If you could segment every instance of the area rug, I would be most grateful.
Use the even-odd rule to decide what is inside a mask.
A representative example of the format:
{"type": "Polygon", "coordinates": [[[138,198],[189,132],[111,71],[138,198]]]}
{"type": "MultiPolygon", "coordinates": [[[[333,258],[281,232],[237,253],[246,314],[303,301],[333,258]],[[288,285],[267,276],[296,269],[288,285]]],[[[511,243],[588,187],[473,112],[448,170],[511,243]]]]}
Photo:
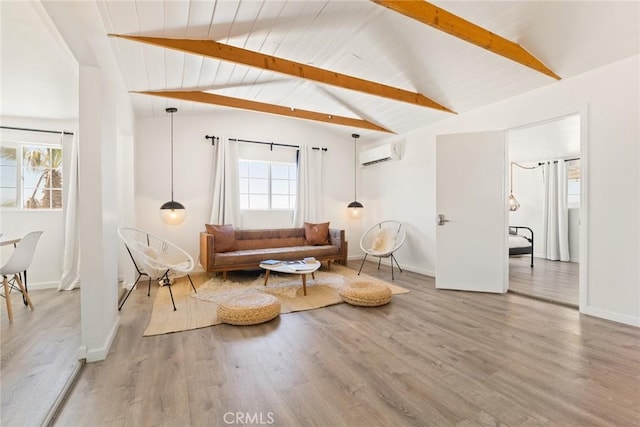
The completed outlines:
{"type": "Polygon", "coordinates": [[[219,276],[209,279],[206,274],[191,276],[198,291],[194,292],[186,278],[177,279],[171,288],[173,293],[177,311],[173,311],[168,289],[157,289],[150,321],[143,335],[150,336],[201,328],[220,324],[216,311],[218,304],[231,296],[252,292],[264,292],[275,296],[281,301],[281,314],[314,309],[342,303],[338,292],[341,287],[352,281],[370,281],[384,283],[396,294],[409,293],[407,289],[389,283],[365,274],[358,276],[356,271],[339,265],[333,265],[330,272],[323,268],[315,272],[315,279],[307,275],[307,296],[303,295],[300,275],[271,273],[267,286],[264,286],[264,273],[248,272],[229,272],[226,282],[219,276]]]}

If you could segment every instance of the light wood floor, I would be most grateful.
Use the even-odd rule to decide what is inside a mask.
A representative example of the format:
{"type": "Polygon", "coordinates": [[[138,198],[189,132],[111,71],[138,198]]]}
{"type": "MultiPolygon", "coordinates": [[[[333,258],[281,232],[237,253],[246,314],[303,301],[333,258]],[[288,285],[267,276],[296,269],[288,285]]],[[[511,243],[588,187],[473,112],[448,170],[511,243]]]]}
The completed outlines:
{"type": "MultiPolygon", "coordinates": [[[[142,338],[153,305],[143,288],[134,291],[121,316],[121,325],[107,360],[87,365],[56,421],[59,426],[113,425],[118,426],[226,425],[240,416],[254,424],[273,422],[279,426],[452,426],[490,425],[637,426],[640,419],[640,329],[581,315],[576,310],[511,294],[501,295],[435,290],[434,279],[408,272],[396,275],[396,284],[412,289],[411,294],[395,295],[391,303],[380,308],[360,308],[343,304],[310,311],[282,315],[270,323],[248,327],[221,325],[192,331],[142,338]]],[[[366,263],[365,271],[386,279],[390,276],[389,270],[376,271],[374,264],[366,263]]]]}
{"type": "Polygon", "coordinates": [[[12,324],[8,322],[4,298],[0,300],[2,307],[0,314],[1,344],[0,387],[1,401],[0,426],[37,426],[41,424],[66,383],[72,375],[78,364],[77,354],[80,343],[80,290],[63,292],[55,290],[40,290],[29,292],[30,297],[35,307],[33,311],[24,306],[20,294],[11,292],[14,319],[12,324]]]}
{"type": "Polygon", "coordinates": [[[530,268],[530,256],[509,257],[509,288],[510,292],[526,295],[578,308],[579,302],[579,263],[553,261],[539,258],[534,258],[534,267],[530,268]]]}

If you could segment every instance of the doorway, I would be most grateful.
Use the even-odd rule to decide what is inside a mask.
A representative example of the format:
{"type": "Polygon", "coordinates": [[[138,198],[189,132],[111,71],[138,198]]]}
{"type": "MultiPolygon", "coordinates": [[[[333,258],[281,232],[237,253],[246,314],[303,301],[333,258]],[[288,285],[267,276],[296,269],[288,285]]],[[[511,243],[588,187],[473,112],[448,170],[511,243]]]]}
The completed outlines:
{"type": "MultiPolygon", "coordinates": [[[[512,129],[507,132],[507,143],[509,154],[509,191],[517,201],[518,208],[510,208],[508,225],[527,228],[510,229],[514,246],[521,235],[532,240],[532,254],[509,256],[509,288],[511,292],[578,308],[580,299],[580,260],[585,256],[581,252],[581,215],[585,194],[583,166],[582,120],[581,114],[577,113],[512,129]]],[[[515,253],[519,250],[510,249],[510,253],[515,253]]]]}

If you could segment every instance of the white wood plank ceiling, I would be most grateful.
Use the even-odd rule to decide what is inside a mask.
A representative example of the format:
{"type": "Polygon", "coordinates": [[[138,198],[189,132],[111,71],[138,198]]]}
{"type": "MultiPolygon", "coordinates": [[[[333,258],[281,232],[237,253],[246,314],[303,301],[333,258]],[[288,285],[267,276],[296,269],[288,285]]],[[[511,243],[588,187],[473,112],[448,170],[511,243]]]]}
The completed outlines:
{"type": "MultiPolygon", "coordinates": [[[[211,40],[423,94],[459,114],[546,85],[559,84],[552,78],[366,0],[339,1],[335,0],[163,1],[111,1],[99,0],[97,4],[107,32],[116,34],[211,40]]],[[[400,134],[448,117],[448,113],[232,63],[116,38],[111,41],[128,89],[134,91],[180,90],[200,90],[227,96],[367,120],[400,134]]],[[[638,2],[526,1],[459,2],[433,2],[438,6],[521,45],[563,79],[639,53],[638,2]]],[[[177,106],[182,114],[199,113],[225,108],[192,102],[170,100],[149,95],[131,94],[135,110],[138,116],[165,115],[166,106],[177,106]]]]}

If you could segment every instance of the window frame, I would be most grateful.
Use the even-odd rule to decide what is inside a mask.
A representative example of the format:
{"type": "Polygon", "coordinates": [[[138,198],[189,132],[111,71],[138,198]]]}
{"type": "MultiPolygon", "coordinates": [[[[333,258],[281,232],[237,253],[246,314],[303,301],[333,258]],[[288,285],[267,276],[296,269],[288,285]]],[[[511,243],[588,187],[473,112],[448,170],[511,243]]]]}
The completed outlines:
{"type": "Polygon", "coordinates": [[[572,163],[567,165],[567,203],[570,208],[580,207],[582,196],[582,182],[581,184],[582,176],[582,166],[579,159],[566,162],[568,163],[572,163]],[[577,193],[570,192],[570,188],[577,188],[577,193]],[[572,174],[569,169],[574,169],[572,174]],[[571,183],[576,184],[571,187],[571,183]]]}
{"type": "MultiPolygon", "coordinates": [[[[0,146],[16,150],[16,185],[15,189],[16,193],[15,206],[5,206],[0,204],[0,211],[43,212],[61,211],[64,209],[65,197],[64,181],[65,177],[64,168],[64,152],[63,145],[59,143],[32,141],[25,141],[9,139],[1,139],[0,146]],[[50,192],[52,190],[60,191],[61,203],[60,207],[32,208],[26,207],[27,201],[30,197],[30,192],[33,188],[25,188],[25,175],[24,171],[26,167],[24,156],[25,148],[35,148],[51,150],[60,150],[61,156],[59,169],[61,174],[61,186],[58,188],[49,188],[50,192]]],[[[42,191],[45,187],[37,187],[38,191],[42,191]]],[[[53,170],[53,168],[49,167],[44,169],[53,170]]],[[[6,187],[2,186],[2,188],[15,188],[13,187],[6,187]]]]}
{"type": "Polygon", "coordinates": [[[297,168],[298,166],[296,162],[277,161],[248,159],[238,159],[239,198],[241,211],[273,211],[290,212],[295,210],[295,206],[297,195],[297,168]],[[243,162],[247,164],[254,163],[263,164],[267,165],[267,178],[252,178],[250,174],[243,176],[241,171],[243,162]],[[293,168],[295,177],[291,178],[291,169],[289,169],[289,175],[288,179],[274,178],[272,169],[274,165],[285,165],[289,168],[293,168]],[[250,190],[250,179],[265,179],[267,182],[267,193],[252,193],[250,190]],[[266,195],[267,199],[267,207],[251,208],[251,194],[256,195],[266,195]],[[287,181],[289,190],[285,195],[280,193],[276,194],[273,193],[274,181],[287,181]],[[289,207],[283,208],[273,207],[273,196],[285,196],[289,198],[289,207]],[[247,179],[247,192],[242,192],[241,179],[247,179]],[[247,207],[243,207],[242,197],[247,195],[247,207]],[[292,182],[293,184],[294,192],[292,192],[292,182]]]}

